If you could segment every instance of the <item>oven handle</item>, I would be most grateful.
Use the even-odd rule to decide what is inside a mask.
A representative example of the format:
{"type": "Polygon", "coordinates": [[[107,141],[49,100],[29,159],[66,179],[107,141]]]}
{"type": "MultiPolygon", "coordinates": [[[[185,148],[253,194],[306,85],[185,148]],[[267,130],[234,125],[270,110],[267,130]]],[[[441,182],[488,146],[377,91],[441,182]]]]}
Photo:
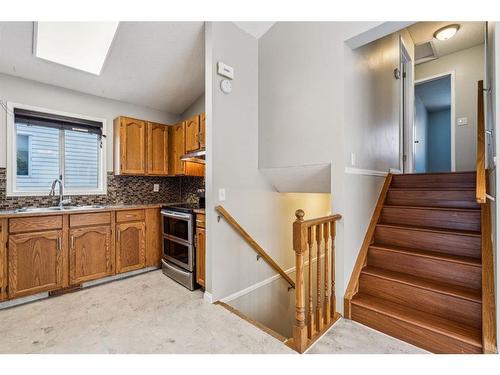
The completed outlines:
{"type": "Polygon", "coordinates": [[[162,216],[171,217],[181,219],[186,221],[190,221],[191,219],[191,215],[189,214],[175,213],[171,211],[168,211],[162,210],[161,213],[162,216]]]}

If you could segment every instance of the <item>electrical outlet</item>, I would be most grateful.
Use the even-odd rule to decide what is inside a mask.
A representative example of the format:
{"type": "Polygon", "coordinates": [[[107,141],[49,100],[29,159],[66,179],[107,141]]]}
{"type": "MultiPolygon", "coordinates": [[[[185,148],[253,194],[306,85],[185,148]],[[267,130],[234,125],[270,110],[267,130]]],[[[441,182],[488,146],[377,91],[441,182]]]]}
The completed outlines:
{"type": "Polygon", "coordinates": [[[154,184],[153,187],[153,192],[159,192],[159,184],[154,184]]]}

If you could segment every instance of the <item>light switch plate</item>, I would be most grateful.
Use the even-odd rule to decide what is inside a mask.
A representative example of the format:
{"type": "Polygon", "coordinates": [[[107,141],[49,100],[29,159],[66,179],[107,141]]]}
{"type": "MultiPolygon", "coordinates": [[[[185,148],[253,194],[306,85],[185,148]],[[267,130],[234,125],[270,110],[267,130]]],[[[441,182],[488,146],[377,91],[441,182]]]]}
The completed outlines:
{"type": "Polygon", "coordinates": [[[459,117],[461,118],[457,118],[457,125],[459,126],[463,126],[468,124],[468,118],[466,117],[459,117]]]}
{"type": "Polygon", "coordinates": [[[159,192],[159,184],[154,184],[153,187],[153,192],[159,192]]]}
{"type": "Polygon", "coordinates": [[[227,78],[232,79],[234,78],[234,68],[220,61],[218,63],[218,74],[227,78]]]}
{"type": "Polygon", "coordinates": [[[226,192],[225,188],[220,188],[218,191],[219,202],[220,201],[225,201],[226,197],[226,192]]]}

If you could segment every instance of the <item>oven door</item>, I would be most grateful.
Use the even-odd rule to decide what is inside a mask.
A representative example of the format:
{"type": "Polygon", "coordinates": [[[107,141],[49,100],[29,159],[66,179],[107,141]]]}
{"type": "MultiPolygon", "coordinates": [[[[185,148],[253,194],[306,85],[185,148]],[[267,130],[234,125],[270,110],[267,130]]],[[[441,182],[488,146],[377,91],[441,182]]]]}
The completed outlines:
{"type": "Polygon", "coordinates": [[[167,236],[192,244],[194,239],[193,234],[193,217],[191,214],[178,212],[167,210],[162,210],[161,212],[163,224],[163,235],[167,236]]]}
{"type": "Polygon", "coordinates": [[[192,272],[194,269],[194,248],[193,244],[188,243],[169,236],[163,235],[163,258],[167,261],[172,263],[188,271],[192,272]]]}

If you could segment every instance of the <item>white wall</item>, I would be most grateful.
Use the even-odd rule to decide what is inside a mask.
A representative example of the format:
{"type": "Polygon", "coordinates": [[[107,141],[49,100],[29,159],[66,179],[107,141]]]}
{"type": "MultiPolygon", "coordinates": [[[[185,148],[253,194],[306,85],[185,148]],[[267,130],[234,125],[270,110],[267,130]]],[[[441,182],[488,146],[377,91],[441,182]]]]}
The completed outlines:
{"type": "Polygon", "coordinates": [[[475,171],[476,155],[477,117],[477,82],[484,78],[484,47],[482,44],[477,46],[453,53],[432,61],[417,65],[415,68],[415,79],[418,80],[444,73],[454,71],[455,73],[455,118],[464,117],[468,117],[468,125],[464,126],[456,126],[456,119],[455,122],[455,167],[456,171],[475,171]]]}
{"type": "MultiPolygon", "coordinates": [[[[283,167],[319,163],[331,163],[332,212],[343,214],[343,219],[338,225],[336,245],[337,249],[336,289],[338,310],[342,311],[342,299],[382,185],[384,180],[383,176],[346,173],[346,167],[350,166],[351,152],[356,152],[355,172],[364,169],[387,171],[391,168],[399,169],[399,81],[394,79],[393,70],[399,65],[399,35],[389,36],[368,46],[353,51],[343,42],[347,38],[367,29],[363,22],[353,23],[331,22],[316,23],[300,22],[276,23],[259,41],[259,162],[262,167],[283,167]]],[[[407,32],[401,32],[409,51],[413,55],[413,42],[407,32]]]]}
{"type": "Polygon", "coordinates": [[[191,117],[199,114],[203,112],[205,112],[205,93],[203,93],[179,116],[181,121],[185,120],[191,117]]]}
{"type": "Polygon", "coordinates": [[[275,275],[274,271],[261,261],[257,262],[255,253],[234,231],[223,219],[218,223],[214,206],[221,203],[275,260],[284,269],[294,266],[294,254],[292,248],[292,225],[295,209],[304,208],[309,216],[323,216],[330,212],[330,196],[326,194],[291,194],[277,193],[258,168],[258,41],[231,23],[221,22],[211,22],[206,24],[207,40],[206,50],[207,104],[207,173],[206,177],[207,201],[207,289],[216,301],[275,275]],[[216,74],[216,61],[222,61],[234,67],[233,92],[227,96],[218,89],[221,77],[216,74]],[[226,191],[226,200],[218,203],[218,191],[223,187],[226,191]]]}
{"type": "MultiPolygon", "coordinates": [[[[103,98],[53,86],[2,74],[0,74],[0,100],[41,107],[49,109],[107,119],[107,171],[113,171],[113,119],[121,115],[168,124],[176,123],[179,116],[171,114],[131,104],[103,98]]],[[[6,159],[7,155],[6,146],[6,123],[7,115],[0,107],[0,168],[6,167],[6,159]]]]}

